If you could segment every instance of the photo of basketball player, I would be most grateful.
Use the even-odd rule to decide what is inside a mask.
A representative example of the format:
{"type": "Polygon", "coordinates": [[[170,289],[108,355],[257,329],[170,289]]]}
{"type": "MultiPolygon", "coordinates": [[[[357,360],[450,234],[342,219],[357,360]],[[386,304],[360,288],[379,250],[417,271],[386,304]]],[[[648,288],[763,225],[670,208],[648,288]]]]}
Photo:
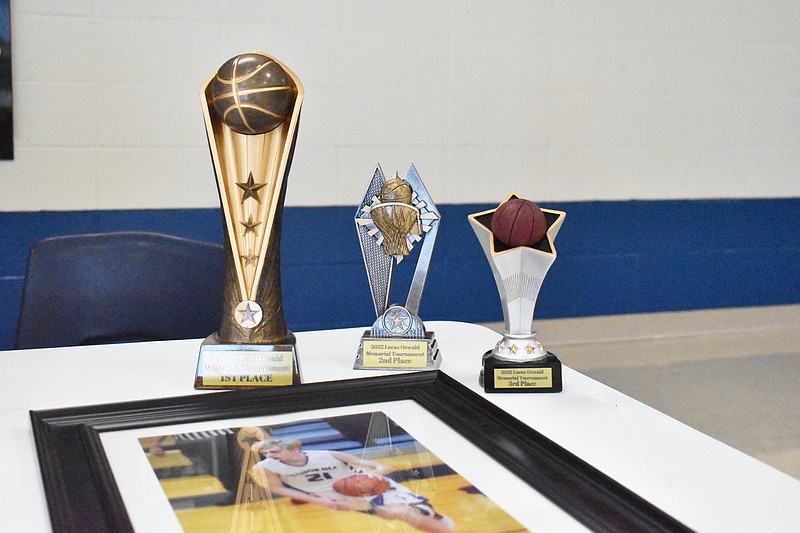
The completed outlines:
{"type": "Polygon", "coordinates": [[[421,531],[429,533],[450,533],[455,525],[450,518],[436,513],[428,499],[415,493],[386,476],[393,468],[374,461],[362,459],[344,452],[321,450],[303,451],[301,442],[297,439],[267,440],[254,445],[266,458],[251,469],[256,481],[274,494],[339,510],[373,513],[385,519],[400,520],[421,531]],[[356,481],[349,484],[350,478],[356,481]]]}
{"type": "Polygon", "coordinates": [[[139,439],[143,451],[183,531],[187,533],[252,533],[272,531],[324,531],[328,533],[378,532],[395,533],[453,533],[458,532],[513,533],[526,531],[525,527],[384,413],[376,411],[321,418],[299,419],[280,423],[218,428],[165,435],[146,435],[139,439]]]}

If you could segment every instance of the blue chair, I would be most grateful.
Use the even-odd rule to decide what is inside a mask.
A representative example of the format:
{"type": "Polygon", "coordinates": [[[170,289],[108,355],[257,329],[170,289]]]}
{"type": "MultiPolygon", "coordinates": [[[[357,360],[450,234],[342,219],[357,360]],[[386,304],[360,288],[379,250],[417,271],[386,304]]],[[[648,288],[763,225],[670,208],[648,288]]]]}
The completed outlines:
{"type": "Polygon", "coordinates": [[[35,243],[30,250],[15,344],[17,349],[206,337],[218,329],[221,319],[223,279],[223,246],[155,233],[139,232],[119,232],[46,238],[35,243]]]}

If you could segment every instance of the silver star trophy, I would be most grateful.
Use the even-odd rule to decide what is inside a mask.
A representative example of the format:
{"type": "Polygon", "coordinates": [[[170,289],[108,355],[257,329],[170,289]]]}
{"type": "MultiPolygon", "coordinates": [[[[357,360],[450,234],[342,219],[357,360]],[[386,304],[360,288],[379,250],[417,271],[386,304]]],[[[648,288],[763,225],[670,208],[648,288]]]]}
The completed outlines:
{"type": "MultiPolygon", "coordinates": [[[[545,236],[533,245],[510,246],[499,240],[492,231],[492,218],[498,208],[469,215],[468,219],[489,262],[500,297],[504,316],[504,328],[502,336],[493,349],[486,352],[483,357],[480,381],[486,392],[558,392],[562,391],[561,364],[555,355],[545,350],[533,329],[534,307],[545,276],[556,259],[554,241],[566,215],[563,211],[541,209],[547,226],[545,236]]],[[[515,199],[518,195],[512,194],[506,200],[515,199]]]]}
{"type": "Polygon", "coordinates": [[[371,328],[363,333],[353,369],[418,370],[437,369],[442,361],[434,333],[426,330],[418,315],[420,302],[441,217],[412,163],[402,179],[398,173],[387,181],[379,164],[375,169],[364,196],[355,214],[355,222],[377,318],[371,328]],[[419,245],[420,251],[405,305],[389,304],[394,266],[407,258],[413,249],[419,245]]]}

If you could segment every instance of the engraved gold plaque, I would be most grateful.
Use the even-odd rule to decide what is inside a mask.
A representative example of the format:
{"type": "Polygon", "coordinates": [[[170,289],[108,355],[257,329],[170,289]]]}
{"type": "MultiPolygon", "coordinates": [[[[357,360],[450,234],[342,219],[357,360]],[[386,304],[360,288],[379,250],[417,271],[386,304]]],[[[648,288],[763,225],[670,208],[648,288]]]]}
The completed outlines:
{"type": "Polygon", "coordinates": [[[494,387],[506,389],[515,388],[526,389],[535,388],[551,388],[553,385],[553,368],[543,368],[519,367],[517,368],[494,368],[494,387]]]}
{"type": "Polygon", "coordinates": [[[370,368],[410,369],[425,368],[428,363],[428,355],[430,344],[426,339],[409,340],[385,339],[363,339],[363,366],[370,368]]]}

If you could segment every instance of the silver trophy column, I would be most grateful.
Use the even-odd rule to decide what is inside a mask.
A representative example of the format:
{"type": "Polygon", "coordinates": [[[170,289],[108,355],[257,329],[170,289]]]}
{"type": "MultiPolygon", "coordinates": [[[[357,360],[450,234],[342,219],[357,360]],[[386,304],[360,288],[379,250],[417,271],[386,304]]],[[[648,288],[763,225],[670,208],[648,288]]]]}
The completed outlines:
{"type": "Polygon", "coordinates": [[[372,328],[363,334],[353,369],[437,369],[441,361],[434,333],[426,330],[418,315],[420,304],[441,217],[412,163],[401,180],[397,174],[389,180],[385,178],[380,165],[376,166],[364,196],[356,212],[355,221],[376,315],[372,328]],[[421,242],[421,248],[405,305],[389,304],[394,264],[399,263],[421,242]]]}
{"type": "MultiPolygon", "coordinates": [[[[541,286],[546,275],[556,258],[554,241],[566,215],[565,212],[542,209],[548,227],[544,238],[535,245],[510,247],[497,240],[491,230],[491,220],[496,208],[488,211],[472,214],[468,218],[490,265],[500,297],[504,316],[504,327],[502,337],[492,349],[484,355],[481,383],[488,392],[556,392],[561,390],[560,363],[554,355],[546,351],[537,338],[537,333],[533,328],[534,310],[541,286]],[[505,375],[510,386],[504,386],[505,375]]],[[[506,201],[517,196],[512,194],[506,201]]]]}

